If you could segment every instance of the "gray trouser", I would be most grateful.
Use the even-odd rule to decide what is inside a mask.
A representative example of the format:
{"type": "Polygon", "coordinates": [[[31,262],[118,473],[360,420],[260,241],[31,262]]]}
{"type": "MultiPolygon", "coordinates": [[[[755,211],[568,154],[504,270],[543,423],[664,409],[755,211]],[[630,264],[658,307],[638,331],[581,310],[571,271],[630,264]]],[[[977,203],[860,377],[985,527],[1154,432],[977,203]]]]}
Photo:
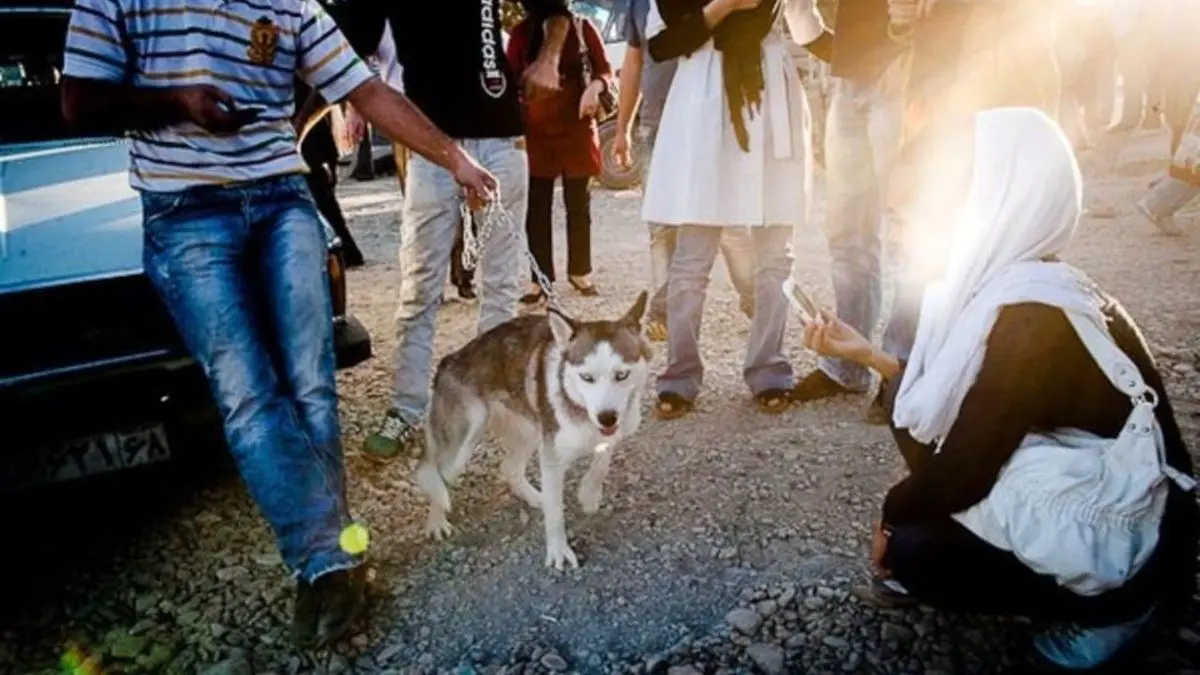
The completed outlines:
{"type": "MultiPolygon", "coordinates": [[[[731,283],[738,295],[743,311],[754,308],[755,280],[750,236],[745,228],[729,228],[721,238],[720,249],[731,283]]],[[[651,284],[655,291],[650,303],[649,312],[650,320],[665,321],[667,314],[669,269],[675,249],[679,228],[675,226],[649,224],[651,263],[651,284]]]]}
{"type": "Polygon", "coordinates": [[[1186,206],[1200,194],[1200,187],[1191,184],[1180,180],[1169,175],[1165,175],[1157,182],[1145,198],[1144,203],[1152,215],[1161,218],[1171,217],[1186,206]]]}
{"type": "MultiPolygon", "coordinates": [[[[665,321],[667,316],[668,276],[671,260],[675,250],[678,228],[674,226],[648,223],[650,245],[652,294],[648,316],[651,321],[665,321]]],[[[731,283],[738,294],[743,310],[754,308],[754,276],[750,238],[745,228],[728,228],[722,238],[720,248],[731,283]]],[[[640,131],[643,138],[642,151],[648,158],[653,151],[657,127],[643,126],[640,131]]]]}
{"type": "MultiPolygon", "coordinates": [[[[668,340],[668,361],[666,370],[658,379],[658,393],[673,393],[692,401],[698,396],[702,383],[704,369],[698,343],[704,303],[712,270],[724,233],[731,228],[687,225],[678,228],[676,249],[670,265],[667,318],[668,340]]],[[[755,226],[747,229],[750,241],[755,283],[755,308],[743,370],[744,378],[752,393],[756,394],[773,389],[790,390],[793,386],[793,371],[783,351],[783,341],[789,310],[786,299],[779,289],[792,269],[792,228],[780,226],[755,226]]]]}
{"type": "MultiPolygon", "coordinates": [[[[415,154],[409,160],[400,242],[400,300],[395,316],[396,343],[393,359],[395,375],[393,406],[407,423],[416,423],[423,419],[428,402],[436,321],[447,277],[450,256],[461,218],[462,190],[448,171],[415,154]]],[[[465,150],[498,178],[502,205],[511,217],[511,228],[495,223],[482,251],[476,278],[479,296],[478,332],[483,332],[514,317],[521,292],[526,248],[524,226],[527,205],[528,165],[526,153],[518,138],[497,139],[470,139],[459,142],[465,150]]],[[[476,213],[475,220],[483,228],[484,213],[476,213]]]]}

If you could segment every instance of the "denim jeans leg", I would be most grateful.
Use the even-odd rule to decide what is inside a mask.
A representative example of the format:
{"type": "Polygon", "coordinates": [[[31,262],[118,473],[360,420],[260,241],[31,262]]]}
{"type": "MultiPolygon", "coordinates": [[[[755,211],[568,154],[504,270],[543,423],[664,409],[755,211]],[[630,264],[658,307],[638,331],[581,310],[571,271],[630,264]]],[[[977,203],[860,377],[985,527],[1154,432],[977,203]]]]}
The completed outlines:
{"type": "MultiPolygon", "coordinates": [[[[275,355],[289,350],[273,343],[281,338],[263,334],[259,310],[271,302],[271,290],[243,263],[254,246],[251,227],[253,217],[242,204],[271,200],[276,191],[261,183],[245,187],[197,190],[168,195],[143,194],[146,274],[161,296],[189,350],[204,369],[223,420],[227,443],[249,492],[276,535],[282,559],[300,578],[311,581],[324,572],[356,566],[358,561],[338,547],[338,538],[348,519],[341,478],[340,448],[319,448],[306,429],[306,420],[298,402],[288,399],[288,374],[278,373],[275,355]]],[[[295,250],[313,250],[311,227],[306,240],[270,248],[286,262],[295,250]]],[[[305,272],[291,266],[280,275],[298,280],[306,274],[320,278],[324,257],[313,261],[305,272]]],[[[308,308],[310,320],[321,326],[303,325],[322,336],[332,317],[320,309],[308,308]]],[[[321,408],[320,398],[332,394],[317,383],[306,392],[310,403],[321,408]]],[[[311,202],[306,217],[287,216],[293,227],[301,220],[317,223],[311,202]]],[[[279,259],[265,254],[254,267],[268,268],[279,259]]],[[[308,368],[322,369],[320,346],[307,353],[318,355],[308,368]]],[[[323,252],[323,234],[318,227],[315,235],[323,252]]],[[[304,187],[299,177],[292,193],[304,187]]],[[[321,380],[318,372],[303,380],[321,380]]]]}
{"type": "Polygon", "coordinates": [[[791,390],[794,385],[792,366],[783,351],[783,342],[790,308],[780,287],[791,272],[793,263],[792,242],[792,228],[784,226],[756,226],[745,231],[752,246],[755,287],[755,307],[743,370],[743,376],[752,394],[756,395],[769,390],[791,390]]]}
{"type": "Polygon", "coordinates": [[[262,257],[259,274],[268,319],[274,330],[276,345],[275,353],[285,382],[306,430],[337,488],[344,493],[344,469],[335,374],[336,366],[332,318],[332,302],[326,273],[327,251],[324,229],[300,184],[284,178],[277,185],[277,194],[253,205],[253,215],[262,257]]]}
{"type": "MultiPolygon", "coordinates": [[[[468,152],[495,176],[499,184],[501,207],[510,218],[491,223],[492,228],[480,258],[477,280],[479,299],[478,331],[482,333],[516,316],[518,302],[523,292],[528,248],[524,226],[526,221],[529,191],[528,159],[525,151],[516,138],[469,139],[463,143],[468,152]]],[[[474,215],[478,223],[485,223],[485,212],[478,212],[474,215]]]]}
{"type": "Polygon", "coordinates": [[[723,232],[720,249],[729,277],[730,282],[739,297],[740,308],[744,311],[749,310],[752,314],[756,304],[757,283],[756,274],[756,259],[751,227],[729,227],[723,232]]]}
{"type": "Polygon", "coordinates": [[[407,423],[416,424],[423,420],[428,402],[436,320],[448,274],[449,258],[461,217],[461,191],[450,172],[415,154],[409,160],[406,192],[400,239],[400,297],[395,316],[396,345],[393,353],[394,381],[393,406],[407,423]]]}
{"type": "Polygon", "coordinates": [[[675,253],[671,261],[667,309],[668,349],[667,367],[657,382],[658,393],[672,393],[693,401],[698,395],[702,384],[704,367],[698,344],[704,304],[713,266],[718,252],[723,228],[712,226],[696,226],[688,225],[679,227],[675,253]]]}
{"type": "Polygon", "coordinates": [[[904,361],[910,357],[915,340],[922,302],[924,295],[924,284],[902,267],[895,281],[892,311],[884,331],[881,345],[884,352],[904,361]]]}
{"type": "Polygon", "coordinates": [[[1150,191],[1145,198],[1145,205],[1152,215],[1161,218],[1171,217],[1184,208],[1200,194],[1200,187],[1188,183],[1168,175],[1162,178],[1150,191]]]}
{"type": "Polygon", "coordinates": [[[650,245],[651,267],[651,283],[653,291],[653,295],[650,301],[649,316],[651,320],[666,321],[669,272],[672,258],[676,247],[678,228],[674,226],[660,225],[652,223],[648,225],[650,245]]]}
{"type": "MultiPolygon", "coordinates": [[[[826,141],[826,160],[828,199],[827,235],[831,256],[831,269],[838,316],[865,336],[870,337],[879,318],[882,292],[882,244],[885,176],[879,174],[888,168],[876,158],[889,150],[882,144],[897,140],[873,127],[874,107],[885,105],[875,91],[846,80],[837,80],[831,102],[826,141]]],[[[863,366],[839,359],[821,358],[819,368],[842,386],[855,391],[865,391],[870,385],[870,372],[863,366]]]]}

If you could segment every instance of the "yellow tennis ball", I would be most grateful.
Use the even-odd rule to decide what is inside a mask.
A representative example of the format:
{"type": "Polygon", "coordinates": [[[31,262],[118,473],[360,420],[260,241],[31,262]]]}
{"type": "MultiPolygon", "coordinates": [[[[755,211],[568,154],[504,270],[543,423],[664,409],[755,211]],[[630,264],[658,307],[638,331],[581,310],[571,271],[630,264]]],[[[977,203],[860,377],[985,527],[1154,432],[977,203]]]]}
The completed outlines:
{"type": "Polygon", "coordinates": [[[339,546],[346,552],[352,555],[362,555],[367,549],[370,542],[370,536],[367,528],[357,523],[352,523],[342,530],[339,539],[339,546]]]}

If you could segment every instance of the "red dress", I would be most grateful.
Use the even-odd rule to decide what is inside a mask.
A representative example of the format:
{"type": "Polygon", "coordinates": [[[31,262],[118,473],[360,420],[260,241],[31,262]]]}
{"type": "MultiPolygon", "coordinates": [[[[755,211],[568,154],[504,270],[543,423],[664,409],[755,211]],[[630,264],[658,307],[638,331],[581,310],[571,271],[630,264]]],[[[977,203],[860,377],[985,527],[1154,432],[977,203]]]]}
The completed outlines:
{"type": "MultiPolygon", "coordinates": [[[[552,95],[523,102],[530,176],[537,178],[578,178],[600,175],[602,162],[597,126],[593,118],[579,119],[579,103],[583,93],[581,53],[577,25],[581,26],[588,48],[593,79],[611,79],[611,71],[599,33],[590,20],[582,19],[572,23],[560,55],[560,90],[552,95]]],[[[509,37],[507,56],[515,73],[519,76],[526,70],[536,55],[529,47],[535,31],[541,32],[539,23],[527,18],[515,27],[509,37]]]]}

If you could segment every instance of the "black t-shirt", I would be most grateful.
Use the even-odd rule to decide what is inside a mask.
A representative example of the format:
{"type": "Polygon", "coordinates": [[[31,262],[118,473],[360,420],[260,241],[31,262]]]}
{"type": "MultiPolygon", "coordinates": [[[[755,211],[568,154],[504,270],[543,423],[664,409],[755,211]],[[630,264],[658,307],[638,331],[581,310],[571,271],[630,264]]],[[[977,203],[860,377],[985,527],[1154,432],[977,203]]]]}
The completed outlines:
{"type": "MultiPolygon", "coordinates": [[[[426,0],[401,2],[397,0],[324,0],[324,4],[356,51],[364,57],[377,51],[386,21],[390,24],[396,47],[397,60],[402,67],[405,93],[439,128],[453,138],[502,138],[522,135],[524,131],[519,95],[519,75],[512,72],[504,52],[500,15],[501,0],[426,0]]],[[[540,16],[569,15],[566,0],[522,0],[521,5],[540,16]]]]}
{"type": "Polygon", "coordinates": [[[903,49],[886,35],[889,21],[886,0],[840,0],[837,9],[833,42],[832,75],[868,83],[874,83],[903,49]]]}

